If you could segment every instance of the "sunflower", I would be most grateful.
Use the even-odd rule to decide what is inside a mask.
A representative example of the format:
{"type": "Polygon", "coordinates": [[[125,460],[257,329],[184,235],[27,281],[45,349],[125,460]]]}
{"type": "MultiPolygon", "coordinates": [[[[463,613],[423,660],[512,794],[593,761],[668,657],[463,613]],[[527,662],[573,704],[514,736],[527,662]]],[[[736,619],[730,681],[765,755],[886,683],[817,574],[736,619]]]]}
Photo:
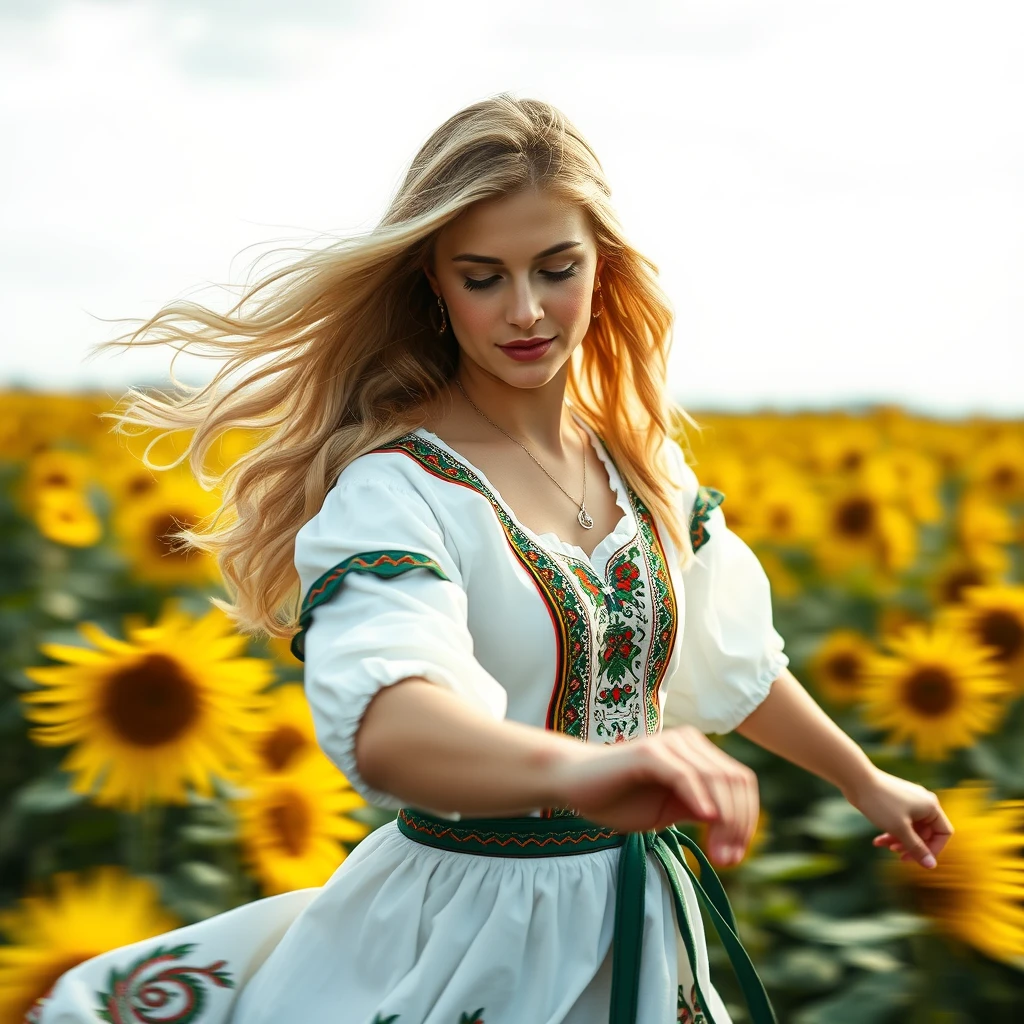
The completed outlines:
{"type": "Polygon", "coordinates": [[[317,741],[312,715],[302,684],[287,684],[276,688],[267,695],[270,705],[261,720],[255,746],[260,765],[264,771],[283,771],[301,755],[312,752],[324,758],[317,741]]]}
{"type": "Polygon", "coordinates": [[[882,436],[877,425],[868,419],[841,418],[810,434],[809,458],[811,467],[822,476],[844,475],[858,472],[872,453],[878,450],[882,442],[882,436]]]}
{"type": "Polygon", "coordinates": [[[25,481],[29,496],[33,499],[38,493],[55,489],[77,491],[83,490],[92,476],[92,464],[88,457],[78,452],[58,449],[51,449],[38,452],[28,462],[25,481]]]}
{"type": "Polygon", "coordinates": [[[961,605],[944,608],[940,614],[953,625],[962,628],[980,644],[994,648],[993,658],[1019,695],[1024,689],[1024,585],[997,585],[986,587],[966,587],[961,605]]]}
{"type": "Polygon", "coordinates": [[[349,853],[340,841],[356,843],[371,831],[370,827],[345,816],[351,810],[366,806],[365,801],[327,759],[307,753],[294,758],[283,771],[258,773],[247,787],[247,796],[235,801],[245,856],[267,896],[295,889],[323,885],[349,853]]]}
{"type": "Polygon", "coordinates": [[[1010,687],[991,658],[994,649],[975,644],[959,630],[937,622],[934,627],[909,625],[898,635],[885,640],[892,654],[871,655],[864,670],[863,696],[865,720],[872,726],[888,731],[890,742],[913,741],[918,758],[940,761],[950,750],[971,745],[978,735],[992,731],[1000,722],[1010,687]]]}
{"type": "Polygon", "coordinates": [[[918,865],[897,861],[892,864],[893,876],[910,891],[917,908],[932,919],[941,931],[974,947],[991,958],[1021,966],[1024,953],[1024,800],[1009,800],[992,803],[987,785],[967,783],[936,794],[955,831],[939,857],[937,868],[923,872],[918,865]]]}
{"type": "Polygon", "coordinates": [[[99,541],[103,532],[102,524],[84,495],[76,490],[53,489],[39,492],[34,500],[34,519],[39,532],[49,540],[62,545],[72,547],[91,547],[99,541]]]}
{"type": "Polygon", "coordinates": [[[755,531],[760,541],[790,547],[798,547],[814,541],[820,533],[821,525],[820,499],[817,493],[808,483],[805,477],[782,464],[777,459],[765,461],[758,475],[763,481],[756,491],[756,500],[753,504],[756,520],[755,531]]]}
{"type": "Polygon", "coordinates": [[[149,881],[129,876],[119,867],[99,867],[87,876],[63,872],[53,876],[54,896],[30,896],[23,899],[19,907],[0,913],[0,926],[11,944],[0,947],[0,1021],[21,1022],[37,1000],[44,998],[61,975],[79,963],[105,952],[179,928],[180,923],[159,906],[155,887],[149,881]]]}
{"type": "Polygon", "coordinates": [[[956,533],[961,548],[969,560],[988,572],[1003,576],[1008,570],[1010,558],[1004,547],[1014,541],[1014,530],[1012,520],[1004,508],[977,490],[965,492],[959,503],[956,514],[956,533]]]}
{"type": "Polygon", "coordinates": [[[218,581],[219,572],[215,559],[209,554],[184,543],[174,535],[183,529],[195,529],[216,512],[220,503],[219,496],[203,489],[194,478],[185,473],[171,472],[160,479],[157,487],[144,494],[139,500],[121,504],[115,518],[115,530],[136,576],[141,580],[158,584],[193,583],[200,585],[218,581]]]}
{"type": "Polygon", "coordinates": [[[918,523],[932,525],[942,521],[943,509],[939,497],[941,478],[940,468],[935,460],[920,452],[905,448],[896,448],[873,454],[866,459],[862,473],[877,491],[886,493],[890,500],[902,508],[918,523]]]}
{"type": "Polygon", "coordinates": [[[38,744],[52,746],[74,745],[61,766],[73,774],[72,788],[102,804],[138,809],[147,802],[187,802],[186,782],[205,795],[212,795],[210,775],[234,776],[238,766],[248,762],[247,737],[256,727],[255,713],[266,705],[260,691],[271,681],[273,668],[268,660],[237,656],[246,646],[246,638],[233,634],[231,623],[218,608],[195,620],[169,602],[154,626],[126,618],[127,640],[113,639],[92,622],[77,627],[91,647],[43,644],[42,653],[64,665],[25,669],[25,673],[43,688],[22,695],[28,719],[40,726],[29,733],[38,744]]]}
{"type": "Polygon", "coordinates": [[[869,658],[875,653],[873,645],[867,638],[857,631],[845,629],[832,632],[820,646],[812,657],[810,663],[811,678],[823,694],[835,703],[842,705],[856,703],[862,696],[865,668],[869,658]]]}
{"type": "Polygon", "coordinates": [[[850,482],[828,489],[822,534],[815,548],[819,563],[827,574],[842,575],[853,570],[877,580],[880,575],[889,576],[907,568],[913,563],[917,552],[917,534],[913,523],[907,514],[878,492],[865,480],[854,477],[850,482]]]}
{"type": "Polygon", "coordinates": [[[1005,430],[998,433],[995,438],[981,445],[971,458],[968,470],[970,480],[995,500],[1001,502],[1011,502],[1024,499],[1024,440],[1016,433],[1005,430]]]}
{"type": "Polygon", "coordinates": [[[933,604],[937,606],[955,605],[963,602],[965,593],[968,588],[978,586],[988,586],[998,582],[997,575],[971,561],[961,552],[955,552],[946,559],[929,582],[929,589],[933,604]]]}

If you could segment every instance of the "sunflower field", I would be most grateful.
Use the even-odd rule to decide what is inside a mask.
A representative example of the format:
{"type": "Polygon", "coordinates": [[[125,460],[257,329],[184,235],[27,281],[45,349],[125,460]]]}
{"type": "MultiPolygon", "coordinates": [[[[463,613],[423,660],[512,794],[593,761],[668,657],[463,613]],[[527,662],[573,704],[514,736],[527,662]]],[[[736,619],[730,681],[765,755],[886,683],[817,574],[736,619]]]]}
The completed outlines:
{"type": "MultiPolygon", "coordinates": [[[[1024,421],[925,419],[888,406],[859,412],[735,415],[693,412],[703,431],[686,430],[687,453],[701,482],[725,492],[725,520],[756,551],[772,582],[774,615],[796,676],[883,769],[937,790],[956,831],[933,872],[900,861],[870,844],[876,830],[827,784],[733,734],[719,738],[723,747],[759,773],[763,812],[751,851],[740,865],[722,872],[747,946],[785,1024],[1017,1021],[1024,992],[1024,421]]],[[[81,960],[268,895],[323,883],[359,841],[393,815],[366,805],[317,746],[302,688],[302,668],[283,641],[242,638],[208,598],[223,594],[214,561],[175,542],[174,531],[201,523],[220,503],[181,465],[155,474],[139,459],[146,440],[111,434],[109,397],[6,392],[0,400],[0,1024],[19,1024],[60,974],[81,960]]],[[[723,951],[712,945],[718,983],[738,1023],[746,1018],[723,951]]],[[[229,465],[253,439],[231,431],[220,440],[220,458],[229,465]]],[[[184,449],[171,437],[159,440],[149,455],[158,464],[173,463],[184,449]]]]}

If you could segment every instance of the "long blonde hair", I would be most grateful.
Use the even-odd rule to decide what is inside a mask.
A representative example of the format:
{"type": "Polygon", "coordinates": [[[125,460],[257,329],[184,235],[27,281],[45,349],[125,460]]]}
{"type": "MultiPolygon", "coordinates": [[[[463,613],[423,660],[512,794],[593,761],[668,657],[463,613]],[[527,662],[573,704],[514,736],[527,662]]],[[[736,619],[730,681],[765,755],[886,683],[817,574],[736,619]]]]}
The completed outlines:
{"type": "Polygon", "coordinates": [[[683,565],[693,556],[689,535],[662,451],[666,436],[678,436],[682,420],[698,426],[687,413],[670,405],[665,389],[673,313],[657,279],[657,267],[628,243],[609,201],[610,190],[596,154],[564,115],[548,103],[502,93],[462,109],[442,124],[421,147],[377,227],[316,250],[300,249],[301,258],[251,284],[227,315],[185,300],[168,303],[138,329],[96,346],[160,345],[224,361],[208,385],[187,386],[172,377],[176,393],[130,389],[110,415],[121,434],[130,426],[159,430],[143,458],[150,467],[149,450],[167,432],[191,431],[183,455],[204,488],[221,487],[222,504],[210,523],[177,532],[179,539],[215,555],[233,603],[212,598],[244,632],[286,637],[295,631],[300,600],[293,556],[296,533],[320,508],[327,492],[348,463],[384,443],[425,424],[421,409],[444,392],[458,365],[458,345],[450,331],[440,338],[431,320],[436,298],[423,271],[439,230],[477,201],[540,187],[579,205],[589,216],[604,265],[601,276],[605,313],[593,321],[569,368],[565,394],[581,417],[600,434],[623,478],[669,531],[683,565]],[[255,431],[260,441],[225,471],[212,473],[206,457],[219,437],[233,427],[255,431]]]}

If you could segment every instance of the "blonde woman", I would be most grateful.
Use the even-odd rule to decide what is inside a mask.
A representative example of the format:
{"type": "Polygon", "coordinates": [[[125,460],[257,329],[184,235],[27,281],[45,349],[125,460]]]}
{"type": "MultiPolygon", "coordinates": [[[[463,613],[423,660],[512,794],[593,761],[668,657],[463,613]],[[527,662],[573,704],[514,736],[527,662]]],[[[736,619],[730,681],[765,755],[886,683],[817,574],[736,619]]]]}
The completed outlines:
{"type": "Polygon", "coordinates": [[[721,866],[740,861],[758,820],[757,779],[704,736],[734,730],[832,782],[883,832],[876,842],[929,867],[952,831],[933,793],[882,772],[815,705],[792,675],[772,618],[768,580],[750,549],[726,526],[719,492],[701,486],[670,435],[678,428],[665,392],[672,315],[651,263],[629,243],[613,212],[599,160],[574,126],[552,105],[503,94],[465,108],[438,128],[419,151],[381,223],[369,233],[309,254],[258,283],[226,317],[188,303],[169,305],[123,343],[172,343],[226,358],[212,385],[167,396],[132,393],[122,422],[195,430],[190,463],[200,476],[208,448],[231,425],[263,428],[265,438],[225,481],[224,521],[189,538],[217,555],[233,601],[223,604],[243,631],[294,637],[321,747],[368,800],[398,814],[357,846],[323,887],[277,895],[83,963],[63,975],[38,1017],[46,1024],[165,1019],[244,1024],[573,1024],[731,1020],[709,973],[701,906],[720,932],[756,1023],[776,1019],[710,865],[691,875],[676,822],[707,821],[711,859],[721,866]]]}

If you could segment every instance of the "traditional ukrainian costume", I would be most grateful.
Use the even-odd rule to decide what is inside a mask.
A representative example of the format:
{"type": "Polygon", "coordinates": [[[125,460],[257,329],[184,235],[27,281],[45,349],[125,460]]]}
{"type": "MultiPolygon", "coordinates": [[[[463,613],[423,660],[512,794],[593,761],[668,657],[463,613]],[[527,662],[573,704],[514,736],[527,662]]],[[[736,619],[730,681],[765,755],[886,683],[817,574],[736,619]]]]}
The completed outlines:
{"type": "Polygon", "coordinates": [[[293,649],[305,662],[305,686],[322,748],[367,800],[399,814],[360,842],[324,885],[262,899],[161,936],[102,954],[66,972],[36,1017],[44,1024],[84,1024],[171,1021],[190,1024],[548,1024],[731,1022],[709,975],[700,903],[713,920],[736,969],[755,1024],[774,1020],[766,995],[735,933],[731,913],[713,870],[703,859],[698,883],[681,855],[689,840],[677,830],[624,834],[550,808],[520,818],[470,819],[415,807],[367,786],[358,773],[353,742],[364,710],[378,689],[414,675],[450,689],[484,715],[562,732],[588,743],[629,741],[684,722],[716,734],[731,730],[759,705],[788,660],[772,620],[769,580],[749,547],[725,526],[720,492],[700,486],[677,445],[669,444],[697,557],[684,573],[668,533],[620,476],[600,437],[577,416],[605,468],[623,515],[592,552],[525,527],[480,470],[423,427],[353,460],[296,538],[295,559],[305,596],[293,649]]]}

